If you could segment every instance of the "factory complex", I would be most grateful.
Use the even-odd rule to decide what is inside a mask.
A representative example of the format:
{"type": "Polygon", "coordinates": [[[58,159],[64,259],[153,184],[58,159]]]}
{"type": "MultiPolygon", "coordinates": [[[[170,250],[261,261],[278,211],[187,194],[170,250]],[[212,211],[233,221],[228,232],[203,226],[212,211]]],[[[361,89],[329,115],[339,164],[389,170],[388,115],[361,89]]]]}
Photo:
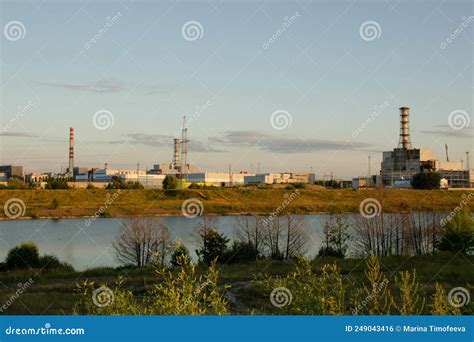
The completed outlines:
{"type": "MultiPolygon", "coordinates": [[[[124,182],[139,182],[144,188],[155,189],[162,189],[164,180],[167,175],[176,177],[179,181],[180,187],[184,188],[194,184],[205,186],[227,187],[266,184],[284,184],[299,183],[312,184],[317,181],[315,174],[308,172],[290,172],[254,173],[245,171],[233,172],[229,164],[229,172],[216,172],[204,171],[189,163],[188,150],[188,129],[185,116],[180,139],[173,138],[173,150],[171,162],[156,164],[149,170],[140,170],[139,166],[134,170],[122,170],[109,168],[106,162],[103,168],[91,168],[75,166],[74,161],[74,129],[70,127],[69,138],[69,163],[66,171],[58,174],[50,173],[24,173],[22,166],[14,165],[6,165],[0,166],[0,183],[6,184],[10,178],[22,179],[43,188],[51,178],[66,178],[72,187],[85,187],[90,184],[96,187],[104,187],[115,181],[124,182]]],[[[365,188],[376,187],[399,188],[411,188],[411,181],[416,174],[422,173],[435,172],[441,176],[440,188],[453,189],[474,188],[474,169],[469,168],[469,152],[466,152],[465,166],[463,161],[450,161],[446,144],[446,160],[437,160],[429,150],[412,146],[409,128],[409,107],[400,107],[400,128],[399,145],[391,151],[384,151],[379,173],[374,175],[370,174],[370,156],[368,176],[338,181],[339,187],[365,188]]],[[[325,184],[328,179],[324,176],[322,183],[325,184]]],[[[331,176],[331,184],[335,181],[331,176]]]]}

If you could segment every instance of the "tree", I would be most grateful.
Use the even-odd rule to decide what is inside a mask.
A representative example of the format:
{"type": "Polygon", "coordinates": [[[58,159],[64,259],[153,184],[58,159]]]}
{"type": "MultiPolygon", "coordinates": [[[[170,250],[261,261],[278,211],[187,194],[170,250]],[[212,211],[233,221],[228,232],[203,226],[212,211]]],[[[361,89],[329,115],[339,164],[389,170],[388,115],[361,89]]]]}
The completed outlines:
{"type": "Polygon", "coordinates": [[[439,189],[440,187],[440,183],[441,177],[439,173],[435,172],[424,172],[420,173],[414,174],[411,184],[414,189],[429,189],[427,190],[435,189],[439,189]]]}
{"type": "Polygon", "coordinates": [[[217,223],[215,218],[204,218],[197,226],[197,232],[199,243],[199,249],[196,250],[196,254],[198,254],[199,262],[210,265],[215,259],[222,260],[226,254],[228,250],[227,244],[230,240],[222,234],[217,231],[216,227],[216,223],[217,223]]]}
{"type": "Polygon", "coordinates": [[[131,218],[126,220],[119,235],[113,244],[117,257],[123,264],[132,264],[141,267],[152,264],[158,263],[163,265],[170,250],[170,231],[166,225],[162,223],[160,219],[151,217],[153,218],[131,218]]]}
{"type": "Polygon", "coordinates": [[[189,251],[186,247],[186,246],[179,242],[178,243],[173,252],[170,259],[170,264],[175,267],[177,267],[181,265],[184,259],[190,262],[191,262],[191,259],[189,255],[189,251]]]}
{"type": "Polygon", "coordinates": [[[350,240],[349,227],[348,219],[347,215],[341,214],[335,214],[330,216],[325,222],[323,228],[323,245],[320,249],[318,253],[319,256],[332,256],[337,257],[344,258],[346,254],[350,240]]]}
{"type": "Polygon", "coordinates": [[[8,253],[5,263],[7,269],[22,268],[37,268],[40,264],[40,260],[38,248],[33,242],[27,242],[22,244],[11,249],[8,253]]]}
{"type": "Polygon", "coordinates": [[[442,232],[442,236],[438,246],[438,250],[444,251],[459,252],[464,254],[468,254],[474,252],[474,220],[470,215],[468,209],[456,211],[453,217],[445,223],[442,232]]]}
{"type": "Polygon", "coordinates": [[[165,179],[163,181],[163,189],[166,190],[173,190],[177,189],[178,183],[177,178],[174,176],[170,175],[166,175],[165,179]]]}
{"type": "Polygon", "coordinates": [[[308,239],[308,234],[309,226],[306,220],[303,216],[289,215],[284,216],[272,216],[271,219],[264,220],[265,243],[267,247],[270,258],[275,260],[284,259],[291,259],[303,255],[305,252],[308,239]]]}
{"type": "Polygon", "coordinates": [[[258,216],[247,216],[240,218],[237,223],[237,227],[235,235],[238,242],[246,244],[246,248],[252,246],[254,250],[252,254],[255,256],[255,260],[260,257],[264,254],[264,225],[263,218],[258,216]]]}

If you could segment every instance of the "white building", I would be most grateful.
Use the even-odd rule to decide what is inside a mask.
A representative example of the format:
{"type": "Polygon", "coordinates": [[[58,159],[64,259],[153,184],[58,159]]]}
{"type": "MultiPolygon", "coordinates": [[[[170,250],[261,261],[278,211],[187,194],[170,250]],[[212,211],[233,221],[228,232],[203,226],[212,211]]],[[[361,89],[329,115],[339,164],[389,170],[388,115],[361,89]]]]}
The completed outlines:
{"type": "Polygon", "coordinates": [[[250,174],[244,173],[239,173],[217,172],[200,172],[198,173],[191,173],[187,174],[187,181],[191,183],[201,183],[205,185],[223,186],[238,185],[244,185],[244,178],[250,174]]]}
{"type": "Polygon", "coordinates": [[[101,182],[110,183],[119,178],[122,182],[138,182],[146,188],[162,188],[162,184],[165,177],[165,175],[149,174],[144,171],[130,170],[121,170],[103,169],[99,169],[94,171],[92,175],[92,179],[86,174],[76,176],[76,182],[101,182]]]}

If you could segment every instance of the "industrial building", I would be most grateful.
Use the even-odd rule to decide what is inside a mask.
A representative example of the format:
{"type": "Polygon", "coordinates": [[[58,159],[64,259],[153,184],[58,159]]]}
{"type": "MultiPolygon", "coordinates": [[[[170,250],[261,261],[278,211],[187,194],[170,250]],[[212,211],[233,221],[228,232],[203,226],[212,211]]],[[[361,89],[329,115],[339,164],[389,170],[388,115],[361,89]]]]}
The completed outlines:
{"type": "Polygon", "coordinates": [[[250,175],[245,175],[244,180],[244,185],[257,184],[270,184],[293,183],[308,183],[312,184],[315,180],[315,175],[312,173],[303,173],[269,173],[250,175]]]}
{"type": "Polygon", "coordinates": [[[1,166],[0,167],[0,178],[5,179],[5,181],[9,181],[7,180],[13,177],[14,178],[18,178],[22,179],[24,177],[23,166],[15,165],[3,165],[1,166]]]}
{"type": "MultiPolygon", "coordinates": [[[[381,172],[380,185],[392,187],[404,188],[408,187],[414,175],[421,172],[438,172],[443,180],[443,184],[447,184],[447,188],[474,188],[474,174],[473,169],[469,170],[467,166],[465,170],[462,162],[449,161],[446,145],[446,161],[436,160],[429,150],[413,148],[411,141],[409,129],[409,107],[400,107],[400,137],[398,147],[390,151],[383,152],[383,159],[381,165],[381,172]]],[[[467,152],[467,165],[469,156],[467,152]]]]}
{"type": "Polygon", "coordinates": [[[96,169],[90,174],[82,174],[76,176],[76,182],[106,183],[110,183],[116,180],[120,180],[125,183],[126,182],[138,182],[146,188],[162,188],[162,184],[165,177],[165,175],[150,174],[144,171],[136,170],[123,170],[101,169],[96,169]]]}

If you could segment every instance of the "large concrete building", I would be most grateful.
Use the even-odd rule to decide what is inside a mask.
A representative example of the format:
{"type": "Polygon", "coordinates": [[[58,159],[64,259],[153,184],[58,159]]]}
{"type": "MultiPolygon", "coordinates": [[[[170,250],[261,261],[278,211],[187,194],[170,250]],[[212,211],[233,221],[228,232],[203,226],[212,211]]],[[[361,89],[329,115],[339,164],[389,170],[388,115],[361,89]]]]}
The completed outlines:
{"type": "Polygon", "coordinates": [[[292,173],[286,172],[288,173],[269,173],[250,175],[245,175],[244,180],[244,185],[257,184],[270,184],[293,183],[307,183],[311,184],[315,182],[315,175],[312,173],[303,173],[305,172],[292,173]]]}
{"type": "Polygon", "coordinates": [[[145,188],[162,188],[163,181],[165,177],[165,175],[150,174],[144,171],[130,170],[95,169],[91,174],[82,174],[76,176],[76,182],[106,183],[110,183],[119,178],[122,182],[139,182],[145,188]]]}
{"type": "Polygon", "coordinates": [[[474,173],[472,169],[468,170],[464,169],[462,162],[452,161],[443,161],[435,159],[431,152],[426,149],[418,149],[412,147],[409,129],[409,107],[400,107],[400,133],[399,146],[391,151],[383,152],[383,159],[381,165],[381,182],[383,186],[398,187],[406,187],[407,182],[409,183],[415,174],[422,172],[438,172],[446,183],[448,188],[474,188],[474,173]],[[403,184],[403,186],[398,185],[403,184]]]}
{"type": "Polygon", "coordinates": [[[7,180],[13,177],[16,178],[22,178],[24,177],[23,166],[15,165],[4,165],[0,166],[0,173],[4,174],[5,179],[7,180]]]}

